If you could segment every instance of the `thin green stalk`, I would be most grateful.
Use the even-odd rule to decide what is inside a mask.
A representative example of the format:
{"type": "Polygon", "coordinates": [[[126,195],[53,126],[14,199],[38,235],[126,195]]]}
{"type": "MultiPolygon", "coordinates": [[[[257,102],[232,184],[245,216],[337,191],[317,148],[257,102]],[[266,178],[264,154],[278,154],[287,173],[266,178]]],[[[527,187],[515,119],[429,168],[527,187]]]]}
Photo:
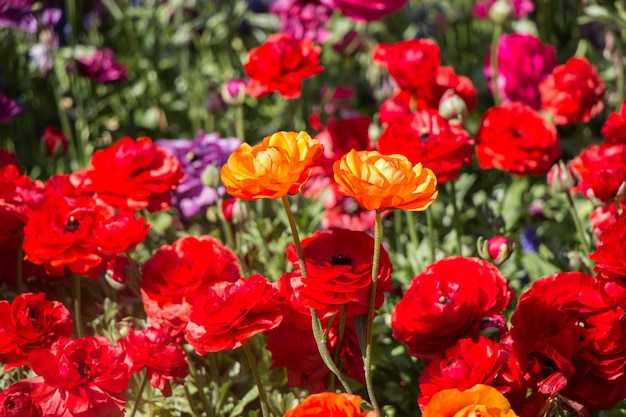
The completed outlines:
{"type": "Polygon", "coordinates": [[[378,274],[380,257],[381,235],[381,214],[377,209],[375,218],[374,249],[372,271],[372,281],[370,295],[370,301],[368,313],[366,330],[367,338],[366,348],[364,360],[366,385],[371,405],[376,412],[380,415],[380,409],[376,400],[372,378],[372,371],[373,325],[374,316],[378,274]]]}
{"type": "Polygon", "coordinates": [[[501,24],[495,23],[492,38],[490,56],[491,60],[492,76],[492,85],[493,83],[492,91],[493,99],[496,106],[500,104],[500,99],[498,85],[498,49],[499,39],[502,33],[503,29],[501,24]]]}
{"type": "MultiPolygon", "coordinates": [[[[190,374],[193,379],[196,386],[200,394],[200,400],[204,410],[209,417],[215,416],[212,408],[204,394],[203,388],[206,384],[204,380],[198,372],[194,363],[194,361],[191,356],[188,361],[190,374]]],[[[217,382],[219,383],[219,379],[217,382]]]]}
{"type": "Polygon", "coordinates": [[[567,198],[571,215],[574,221],[577,231],[579,235],[580,242],[584,252],[584,256],[588,257],[590,250],[590,246],[583,228],[579,217],[573,200],[570,193],[564,193],[567,198]]]}
{"type": "MultiPolygon", "coordinates": [[[[334,349],[333,356],[333,362],[338,363],[339,354],[341,350],[341,346],[342,344],[345,331],[346,321],[346,311],[345,304],[342,304],[340,308],[339,316],[340,314],[339,332],[336,345],[334,349]]],[[[331,373],[330,377],[329,386],[329,391],[333,392],[335,388],[335,376],[331,373]]],[[[330,323],[327,327],[330,328],[330,323]]]]}
{"type": "Polygon", "coordinates": [[[245,125],[244,104],[239,102],[236,107],[236,137],[240,139],[245,142],[245,125]]]}
{"type": "Polygon", "coordinates": [[[412,211],[405,211],[407,222],[407,226],[410,238],[410,240],[414,249],[417,249],[419,244],[416,229],[414,218],[414,215],[412,211]]]}
{"type": "Polygon", "coordinates": [[[624,99],[625,91],[625,83],[626,83],[624,71],[623,58],[623,46],[622,35],[619,33],[613,33],[616,40],[616,49],[613,55],[614,60],[615,64],[616,76],[616,112],[620,111],[622,103],[624,99]]]}
{"type": "MultiPolygon", "coordinates": [[[[327,348],[326,343],[320,320],[317,315],[315,309],[311,309],[312,323],[312,329],[321,358],[328,368],[335,374],[342,384],[347,393],[352,393],[348,383],[347,377],[342,373],[333,361],[327,348]]],[[[296,224],[287,196],[283,196],[282,200],[289,222],[301,272],[303,278],[308,278],[308,274],[296,224]]]]}
{"type": "MultiPolygon", "coordinates": [[[[195,409],[193,400],[191,394],[189,390],[185,384],[183,384],[183,388],[185,395],[186,398],[189,405],[189,409],[193,417],[201,417],[195,409]]],[[[215,417],[212,409],[210,409],[211,413],[208,413],[209,417],[215,417]]]]}
{"type": "Polygon", "coordinates": [[[81,284],[81,276],[77,274],[72,274],[73,296],[74,322],[76,330],[77,338],[82,338],[84,334],[83,328],[81,308],[82,303],[81,284]]]}
{"type": "Polygon", "coordinates": [[[133,407],[129,417],[134,417],[138,409],[141,402],[142,396],[148,381],[147,371],[143,376],[142,382],[133,407]]]}
{"type": "Polygon", "coordinates": [[[267,396],[256,362],[256,360],[252,352],[248,343],[244,343],[242,347],[247,359],[257,386],[258,388],[261,407],[263,417],[269,417],[271,416],[268,405],[267,396]]]}
{"type": "Polygon", "coordinates": [[[456,189],[455,184],[455,180],[451,180],[453,181],[449,181],[449,193],[452,207],[453,211],[453,226],[455,230],[456,237],[455,241],[456,245],[456,249],[457,255],[462,256],[461,228],[459,213],[457,202],[456,189]]]}
{"type": "Polygon", "coordinates": [[[429,247],[430,261],[432,264],[435,260],[435,237],[434,224],[432,214],[432,210],[426,210],[426,214],[428,234],[429,247]]]}

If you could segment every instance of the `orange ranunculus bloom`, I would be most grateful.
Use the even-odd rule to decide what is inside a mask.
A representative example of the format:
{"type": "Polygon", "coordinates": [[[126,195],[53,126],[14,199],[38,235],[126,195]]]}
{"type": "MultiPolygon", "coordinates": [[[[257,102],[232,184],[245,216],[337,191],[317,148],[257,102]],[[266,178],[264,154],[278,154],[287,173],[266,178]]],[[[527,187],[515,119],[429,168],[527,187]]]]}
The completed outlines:
{"type": "Polygon", "coordinates": [[[405,156],[394,154],[385,156],[377,151],[357,151],[353,149],[333,165],[335,181],[343,188],[342,193],[355,199],[360,205],[369,210],[377,210],[394,208],[412,211],[423,211],[435,200],[438,194],[436,190],[437,178],[430,169],[422,167],[421,162],[414,166],[405,156]]]}
{"type": "Polygon", "coordinates": [[[230,195],[247,200],[254,200],[262,198],[277,199],[289,194],[295,194],[299,193],[304,182],[309,178],[313,163],[323,152],[323,146],[313,139],[305,132],[279,132],[263,139],[262,143],[252,146],[245,143],[232,153],[221,171],[221,179],[230,195]]]}
{"type": "Polygon", "coordinates": [[[518,417],[511,408],[508,401],[497,389],[487,385],[478,384],[473,387],[464,391],[456,389],[447,389],[440,391],[434,395],[424,411],[423,417],[468,417],[472,416],[493,417],[518,417]]]}
{"type": "Polygon", "coordinates": [[[284,417],[311,417],[316,416],[339,417],[377,417],[377,413],[373,411],[360,412],[361,396],[342,393],[338,394],[329,392],[323,392],[310,395],[294,408],[287,411],[284,417]]]}

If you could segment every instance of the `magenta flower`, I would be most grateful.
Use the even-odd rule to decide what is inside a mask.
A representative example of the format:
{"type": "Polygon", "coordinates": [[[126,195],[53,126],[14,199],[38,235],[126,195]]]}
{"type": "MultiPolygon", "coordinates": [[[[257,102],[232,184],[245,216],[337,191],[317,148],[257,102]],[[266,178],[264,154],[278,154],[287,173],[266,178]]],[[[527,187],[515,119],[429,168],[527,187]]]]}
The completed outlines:
{"type": "MultiPolygon", "coordinates": [[[[541,96],[539,90],[539,85],[543,79],[547,77],[558,64],[555,54],[555,48],[550,45],[542,45],[540,39],[532,35],[524,34],[505,34],[500,38],[498,46],[498,78],[497,82],[499,95],[503,104],[514,102],[520,102],[528,105],[538,111],[541,107],[541,96]]],[[[484,69],[490,89],[493,89],[492,70],[490,55],[488,53],[484,69]]]]}
{"type": "Polygon", "coordinates": [[[375,21],[380,19],[389,14],[396,12],[407,4],[407,0],[320,0],[321,3],[335,10],[339,11],[343,14],[356,21],[375,21]]]}
{"type": "Polygon", "coordinates": [[[10,123],[15,117],[22,112],[22,109],[17,102],[6,96],[0,93],[0,124],[10,123]]]}
{"type": "Polygon", "coordinates": [[[128,70],[125,66],[113,60],[114,54],[112,50],[105,48],[101,50],[97,50],[90,56],[78,58],[76,62],[78,73],[94,81],[104,83],[111,82],[113,83],[127,81],[128,70]]]}
{"type": "Polygon", "coordinates": [[[332,14],[332,9],[327,6],[320,0],[276,0],[270,7],[270,12],[278,16],[281,22],[280,32],[291,35],[294,39],[299,40],[309,39],[317,43],[324,43],[329,39],[330,35],[325,26],[332,14]]]}
{"type": "Polygon", "coordinates": [[[32,11],[33,5],[33,0],[4,0],[0,2],[0,29],[5,28],[18,28],[27,33],[35,33],[37,30],[37,21],[32,11]]]}
{"type": "MultiPolygon", "coordinates": [[[[532,0],[509,0],[512,4],[514,12],[515,17],[518,19],[526,17],[528,14],[534,11],[534,5],[532,0]]],[[[477,0],[472,10],[473,16],[478,18],[489,19],[489,10],[491,7],[498,0],[477,0]]]]}

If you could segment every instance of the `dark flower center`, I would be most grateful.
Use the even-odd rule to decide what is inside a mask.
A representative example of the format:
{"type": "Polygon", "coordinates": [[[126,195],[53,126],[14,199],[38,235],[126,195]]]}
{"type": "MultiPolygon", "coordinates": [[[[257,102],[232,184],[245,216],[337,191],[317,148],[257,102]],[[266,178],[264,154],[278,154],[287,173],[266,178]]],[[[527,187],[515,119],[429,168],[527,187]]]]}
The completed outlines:
{"type": "Polygon", "coordinates": [[[76,220],[74,216],[70,216],[68,220],[65,225],[65,227],[68,232],[74,232],[80,229],[80,221],[76,220]]]}
{"type": "Polygon", "coordinates": [[[30,321],[37,321],[39,320],[41,316],[41,312],[40,309],[36,308],[28,308],[27,314],[30,321]]]}
{"type": "Polygon", "coordinates": [[[86,377],[84,376],[88,376],[89,372],[90,369],[88,365],[83,362],[79,362],[78,365],[77,369],[81,376],[86,377]]]}
{"type": "Polygon", "coordinates": [[[443,296],[443,295],[438,298],[438,302],[441,304],[453,304],[452,301],[449,296],[443,296]]]}
{"type": "Polygon", "coordinates": [[[336,255],[331,258],[331,262],[330,263],[335,266],[340,266],[351,265],[352,261],[353,260],[349,257],[344,255],[336,255]]]}
{"type": "Polygon", "coordinates": [[[428,133],[422,133],[419,138],[420,143],[428,143],[430,139],[430,134],[428,133]]]}
{"type": "Polygon", "coordinates": [[[513,137],[516,138],[521,138],[523,137],[523,133],[519,130],[515,130],[513,133],[513,137]]]}
{"type": "Polygon", "coordinates": [[[186,158],[188,161],[188,162],[192,163],[200,159],[200,157],[195,153],[191,151],[186,154],[186,158]]]}

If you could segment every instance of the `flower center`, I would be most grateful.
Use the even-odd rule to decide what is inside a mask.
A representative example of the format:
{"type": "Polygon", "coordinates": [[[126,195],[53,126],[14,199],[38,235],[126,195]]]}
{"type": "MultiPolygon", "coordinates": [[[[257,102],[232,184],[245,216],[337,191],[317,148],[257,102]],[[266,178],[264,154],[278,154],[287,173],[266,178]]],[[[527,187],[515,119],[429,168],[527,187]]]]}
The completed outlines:
{"type": "Polygon", "coordinates": [[[65,225],[65,229],[69,232],[74,232],[80,229],[80,223],[74,216],[70,216],[68,220],[65,225]]]}
{"type": "Polygon", "coordinates": [[[79,362],[78,365],[77,369],[81,376],[86,377],[84,376],[88,376],[89,372],[90,369],[88,365],[83,362],[79,362]]]}
{"type": "Polygon", "coordinates": [[[352,261],[353,260],[349,257],[344,255],[336,255],[331,258],[331,262],[330,263],[335,266],[340,266],[351,265],[352,261]]]}
{"type": "Polygon", "coordinates": [[[40,309],[36,308],[28,308],[27,315],[29,320],[32,321],[37,321],[39,320],[41,316],[41,312],[40,309]]]}

